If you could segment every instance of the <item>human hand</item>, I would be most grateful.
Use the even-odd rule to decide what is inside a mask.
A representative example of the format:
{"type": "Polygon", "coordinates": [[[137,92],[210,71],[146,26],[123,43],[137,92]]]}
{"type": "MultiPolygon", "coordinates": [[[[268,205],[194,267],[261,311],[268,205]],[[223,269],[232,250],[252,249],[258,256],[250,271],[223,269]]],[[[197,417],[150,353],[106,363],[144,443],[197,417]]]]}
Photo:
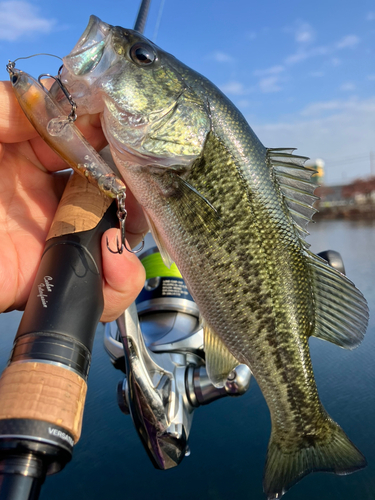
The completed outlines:
{"type": "MultiPolygon", "coordinates": [[[[1,174],[0,193],[0,312],[24,308],[39,265],[47,234],[66,183],[68,177],[55,173],[68,167],[41,139],[22,112],[8,82],[0,82],[0,170],[1,174]]],[[[104,234],[102,243],[104,311],[101,320],[110,321],[118,317],[121,313],[136,297],[144,283],[144,270],[136,256],[125,251],[121,254],[111,254],[106,247],[106,235],[111,248],[115,247],[116,229],[112,229],[104,234]]],[[[127,236],[130,246],[137,244],[147,230],[147,225],[140,208],[131,194],[127,192],[126,207],[129,215],[127,219],[127,236]]],[[[95,148],[100,150],[106,144],[98,116],[85,115],[77,120],[77,125],[85,136],[95,148]]]]}

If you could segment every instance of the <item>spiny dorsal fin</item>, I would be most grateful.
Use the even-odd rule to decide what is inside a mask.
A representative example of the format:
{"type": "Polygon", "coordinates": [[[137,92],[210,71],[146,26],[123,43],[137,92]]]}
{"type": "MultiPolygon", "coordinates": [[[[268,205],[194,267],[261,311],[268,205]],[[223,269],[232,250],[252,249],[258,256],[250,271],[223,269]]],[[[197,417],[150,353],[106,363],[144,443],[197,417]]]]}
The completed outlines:
{"type": "Polygon", "coordinates": [[[351,349],[357,347],[362,340],[366,331],[369,316],[367,302],[363,295],[347,277],[329,265],[325,260],[306,250],[305,252],[312,274],[315,302],[315,331],[313,335],[324,340],[332,342],[341,347],[351,349]]]}
{"type": "Polygon", "coordinates": [[[218,335],[206,324],[204,326],[204,347],[206,359],[206,367],[209,378],[216,387],[223,387],[233,369],[240,364],[237,360],[228,350],[218,335]]]}
{"type": "Polygon", "coordinates": [[[305,248],[309,246],[303,239],[309,234],[305,227],[311,220],[313,215],[317,210],[313,207],[313,203],[319,198],[314,195],[316,185],[311,182],[311,177],[315,170],[303,166],[308,157],[298,156],[293,154],[294,149],[268,149],[267,155],[273,169],[286,205],[288,208],[294,225],[299,233],[302,243],[305,248]]]}

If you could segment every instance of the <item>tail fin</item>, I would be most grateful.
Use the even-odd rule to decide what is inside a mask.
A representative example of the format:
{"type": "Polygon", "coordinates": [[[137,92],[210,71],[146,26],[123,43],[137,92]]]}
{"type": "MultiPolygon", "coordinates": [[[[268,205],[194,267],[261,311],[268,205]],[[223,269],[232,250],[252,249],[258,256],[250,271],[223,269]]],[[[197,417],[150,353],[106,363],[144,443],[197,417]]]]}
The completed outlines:
{"type": "Polygon", "coordinates": [[[283,450],[271,436],[266,461],[263,485],[268,500],[278,499],[292,486],[310,472],[321,471],[331,472],[341,475],[348,474],[367,466],[366,459],[348,438],[342,429],[330,419],[329,424],[329,432],[324,432],[324,438],[316,436],[303,446],[283,450]]]}

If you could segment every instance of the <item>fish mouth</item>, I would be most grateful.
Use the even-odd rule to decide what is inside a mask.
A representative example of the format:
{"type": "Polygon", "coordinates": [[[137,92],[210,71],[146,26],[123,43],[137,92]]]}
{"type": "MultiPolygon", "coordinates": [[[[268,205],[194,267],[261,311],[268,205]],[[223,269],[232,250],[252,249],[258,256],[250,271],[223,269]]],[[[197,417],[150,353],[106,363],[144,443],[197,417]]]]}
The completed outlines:
{"type": "Polygon", "coordinates": [[[112,26],[100,20],[97,16],[91,15],[87,27],[79,40],[69,55],[64,58],[64,66],[72,73],[77,76],[83,76],[93,71],[98,65],[102,59],[109,38],[111,34],[112,26]]]}

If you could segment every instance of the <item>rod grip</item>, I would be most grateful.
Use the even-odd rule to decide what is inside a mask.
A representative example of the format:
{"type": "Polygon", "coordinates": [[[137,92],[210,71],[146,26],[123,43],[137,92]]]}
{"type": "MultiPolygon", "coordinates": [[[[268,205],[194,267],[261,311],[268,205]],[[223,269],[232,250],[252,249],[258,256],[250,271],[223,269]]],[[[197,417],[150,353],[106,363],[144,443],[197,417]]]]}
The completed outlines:
{"type": "Polygon", "coordinates": [[[82,420],[87,388],[85,380],[74,372],[58,366],[39,362],[12,363],[3,373],[0,379],[0,420],[7,419],[33,419],[45,421],[64,429],[71,434],[75,443],[79,440],[82,426],[82,420]]]}
{"type": "Polygon", "coordinates": [[[0,479],[5,475],[33,475],[38,482],[43,481],[46,473],[59,472],[71,458],[73,446],[80,438],[87,387],[87,378],[91,361],[91,353],[96,329],[104,307],[102,287],[101,237],[106,230],[117,225],[116,205],[83,177],[74,173],[68,182],[49,232],[39,268],[15,339],[9,363],[0,378],[0,479]],[[35,464],[43,464],[32,468],[28,465],[30,456],[35,464]]]}
{"type": "Polygon", "coordinates": [[[91,230],[99,224],[105,213],[113,201],[101,192],[80,175],[74,173],[70,178],[62,197],[46,239],[49,240],[55,237],[91,230]]]}

